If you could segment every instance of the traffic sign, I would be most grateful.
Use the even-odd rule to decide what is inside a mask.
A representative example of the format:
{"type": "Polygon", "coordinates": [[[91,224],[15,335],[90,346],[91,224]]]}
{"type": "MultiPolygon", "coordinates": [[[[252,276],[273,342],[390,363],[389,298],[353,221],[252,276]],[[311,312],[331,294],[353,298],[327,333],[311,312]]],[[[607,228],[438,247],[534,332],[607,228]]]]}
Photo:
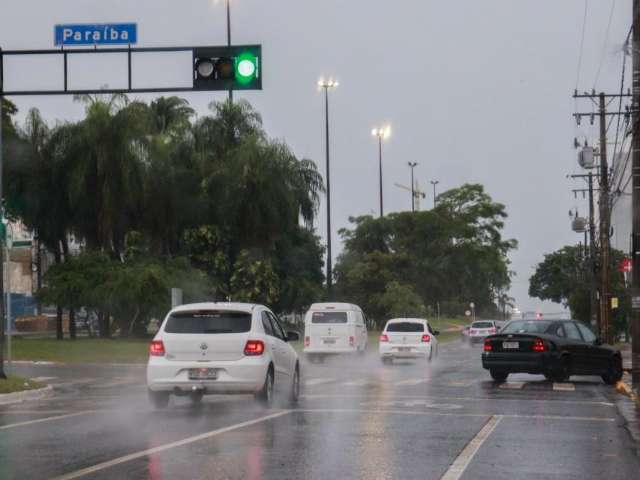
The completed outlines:
{"type": "Polygon", "coordinates": [[[619,267],[619,271],[623,273],[627,273],[632,271],[632,265],[633,267],[632,259],[628,258],[625,258],[620,262],[619,267]]]}
{"type": "Polygon", "coordinates": [[[55,25],[54,30],[54,42],[56,46],[105,45],[132,45],[137,43],[137,24],[133,23],[117,23],[115,24],[63,24],[55,25]]]}
{"type": "Polygon", "coordinates": [[[466,310],[465,312],[465,316],[469,317],[469,315],[470,317],[472,312],[470,310],[466,310]]]}

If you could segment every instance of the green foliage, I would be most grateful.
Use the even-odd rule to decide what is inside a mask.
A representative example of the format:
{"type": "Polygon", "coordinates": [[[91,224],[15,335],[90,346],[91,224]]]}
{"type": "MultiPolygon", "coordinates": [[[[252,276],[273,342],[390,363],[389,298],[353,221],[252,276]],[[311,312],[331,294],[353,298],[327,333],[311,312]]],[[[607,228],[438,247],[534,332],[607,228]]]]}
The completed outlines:
{"type": "Polygon", "coordinates": [[[427,310],[420,296],[415,292],[411,286],[407,285],[403,285],[396,281],[392,281],[387,285],[385,290],[379,301],[382,310],[390,317],[402,317],[409,318],[413,317],[422,318],[427,314],[427,310]]]}
{"type": "Polygon", "coordinates": [[[367,216],[350,219],[354,226],[352,230],[341,230],[346,247],[336,266],[337,289],[342,299],[351,299],[362,306],[373,319],[382,322],[390,317],[394,306],[387,291],[390,284],[414,308],[429,306],[434,309],[436,302],[440,303],[442,313],[461,315],[469,302],[474,301],[479,312],[496,315],[498,298],[510,285],[508,253],[517,246],[515,240],[503,240],[501,233],[506,215],[504,206],[493,202],[480,185],[464,185],[440,194],[438,207],[432,211],[395,213],[378,219],[367,216]]]}
{"type": "MultiPolygon", "coordinates": [[[[530,278],[529,295],[544,300],[548,300],[562,304],[570,309],[573,318],[589,323],[591,318],[590,303],[591,261],[585,256],[584,247],[571,245],[545,255],[544,261],[537,265],[534,275],[530,278]]],[[[618,270],[618,266],[624,257],[624,253],[618,250],[612,249],[610,259],[611,285],[613,295],[618,297],[620,306],[614,313],[614,328],[617,333],[628,332],[628,318],[630,314],[630,299],[626,289],[624,275],[618,270]]]]}

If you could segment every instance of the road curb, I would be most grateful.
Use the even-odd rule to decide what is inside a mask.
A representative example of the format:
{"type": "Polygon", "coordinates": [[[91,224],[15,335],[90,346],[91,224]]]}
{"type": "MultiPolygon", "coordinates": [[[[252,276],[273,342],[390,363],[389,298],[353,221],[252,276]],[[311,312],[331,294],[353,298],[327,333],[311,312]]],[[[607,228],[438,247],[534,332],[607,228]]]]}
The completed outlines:
{"type": "Polygon", "coordinates": [[[24,391],[5,394],[0,394],[0,405],[8,405],[33,400],[37,400],[45,397],[53,392],[53,387],[50,385],[46,385],[48,386],[38,389],[24,391]]]}

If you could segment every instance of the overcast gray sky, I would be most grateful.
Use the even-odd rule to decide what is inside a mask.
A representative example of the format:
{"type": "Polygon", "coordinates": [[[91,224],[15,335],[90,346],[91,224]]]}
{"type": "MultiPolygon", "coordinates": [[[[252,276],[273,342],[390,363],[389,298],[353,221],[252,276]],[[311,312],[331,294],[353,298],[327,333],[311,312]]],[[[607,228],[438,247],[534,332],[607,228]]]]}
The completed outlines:
{"type": "MultiPolygon", "coordinates": [[[[505,235],[518,239],[520,247],[511,257],[516,275],[511,292],[522,310],[559,311],[558,305],[541,303],[527,296],[528,279],[543,254],[580,239],[569,229],[568,212],[571,208],[587,209],[585,201],[574,199],[569,189],[582,186],[564,178],[577,170],[572,142],[576,134],[592,140],[597,126],[576,127],[571,117],[576,104],[571,97],[576,81],[585,0],[232,0],[232,43],[261,43],[263,47],[263,91],[236,94],[249,100],[262,114],[269,135],[286,140],[298,156],[314,159],[324,173],[323,104],[315,83],[320,75],[333,75],[341,84],[331,95],[332,163],[332,209],[335,231],[348,225],[347,217],[378,212],[377,146],[370,133],[372,127],[389,121],[394,133],[384,147],[384,199],[387,212],[410,209],[410,194],[395,187],[394,183],[410,184],[407,161],[418,161],[417,178],[430,194],[422,207],[433,205],[429,181],[437,178],[441,190],[469,182],[483,183],[494,199],[506,205],[509,215],[505,235]]],[[[53,25],[59,23],[138,22],[138,46],[215,45],[226,43],[224,0],[0,0],[0,46],[5,49],[53,48],[53,25]]],[[[631,22],[631,0],[589,0],[579,89],[618,90],[622,58],[621,47],[631,22]],[[606,32],[612,4],[616,3],[607,39],[606,32]]],[[[70,98],[24,97],[14,99],[23,113],[35,105],[49,121],[81,118],[84,109],[70,98]]],[[[113,85],[114,68],[95,68],[81,74],[84,81],[113,85]]],[[[209,101],[224,98],[223,93],[184,94],[200,114],[206,114],[209,101]]],[[[319,234],[325,236],[324,202],[318,220],[319,234]]]]}

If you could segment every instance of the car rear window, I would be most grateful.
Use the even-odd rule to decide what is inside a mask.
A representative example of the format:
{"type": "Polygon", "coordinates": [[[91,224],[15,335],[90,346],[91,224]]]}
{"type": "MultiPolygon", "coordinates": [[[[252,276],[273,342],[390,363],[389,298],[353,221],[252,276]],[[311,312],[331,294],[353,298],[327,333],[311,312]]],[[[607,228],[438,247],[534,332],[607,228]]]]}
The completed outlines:
{"type": "Polygon", "coordinates": [[[493,322],[483,321],[485,322],[475,322],[472,324],[471,328],[480,329],[490,328],[494,327],[494,326],[493,322]]]}
{"type": "Polygon", "coordinates": [[[424,325],[420,323],[414,322],[401,322],[397,323],[391,323],[387,325],[387,332],[424,332],[424,325]]]}
{"type": "Polygon", "coordinates": [[[185,312],[175,312],[168,319],[164,329],[165,333],[180,334],[214,334],[237,333],[249,332],[251,325],[251,314],[245,312],[223,311],[187,311],[185,312]]]}
{"type": "Polygon", "coordinates": [[[529,321],[512,321],[506,326],[502,329],[501,333],[545,333],[552,323],[548,321],[534,320],[529,321]]]}
{"type": "Polygon", "coordinates": [[[311,322],[315,324],[336,324],[347,323],[347,312],[339,312],[334,311],[330,312],[313,312],[311,322]]]}

